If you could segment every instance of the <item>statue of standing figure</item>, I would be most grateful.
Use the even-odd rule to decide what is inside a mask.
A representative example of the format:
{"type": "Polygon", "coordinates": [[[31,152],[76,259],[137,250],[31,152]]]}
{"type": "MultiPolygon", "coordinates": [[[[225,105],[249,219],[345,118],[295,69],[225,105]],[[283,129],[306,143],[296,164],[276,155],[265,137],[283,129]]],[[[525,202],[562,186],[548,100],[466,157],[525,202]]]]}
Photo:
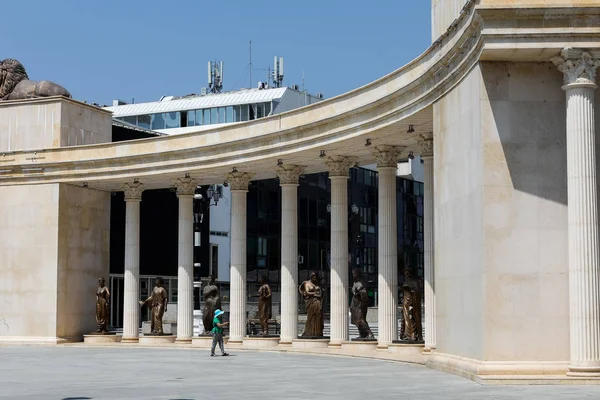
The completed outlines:
{"type": "Polygon", "coordinates": [[[411,268],[408,265],[404,270],[405,279],[401,289],[403,293],[402,307],[403,317],[401,325],[401,331],[400,336],[401,340],[414,341],[423,341],[422,332],[421,307],[422,292],[421,287],[421,282],[413,277],[411,268]]]}
{"type": "Polygon", "coordinates": [[[203,317],[204,333],[209,334],[213,328],[213,322],[215,310],[222,309],[220,295],[219,290],[215,283],[215,279],[213,276],[209,276],[209,283],[203,290],[204,304],[203,313],[203,317]]]}
{"type": "Polygon", "coordinates": [[[104,333],[108,332],[108,325],[110,313],[110,307],[109,309],[110,299],[110,293],[108,289],[105,285],[105,279],[102,277],[98,279],[99,285],[96,292],[96,311],[97,333],[104,333]]]}
{"type": "Polygon", "coordinates": [[[267,279],[265,275],[261,275],[258,281],[261,286],[258,291],[257,295],[253,295],[248,297],[258,297],[258,314],[262,332],[260,333],[264,336],[268,336],[268,320],[272,318],[272,293],[269,284],[267,283],[267,279]]]}
{"type": "Polygon", "coordinates": [[[322,290],[318,285],[318,277],[316,273],[312,271],[309,281],[304,281],[300,286],[299,290],[302,295],[305,302],[307,318],[305,329],[301,337],[322,337],[323,335],[324,323],[322,305],[322,290]]]}
{"type": "Polygon", "coordinates": [[[368,308],[368,295],[365,283],[360,269],[356,268],[352,270],[352,275],[354,283],[352,289],[352,297],[350,309],[351,313],[351,323],[357,326],[359,332],[360,338],[374,339],[374,336],[366,320],[368,308]]]}
{"type": "Polygon", "coordinates": [[[163,316],[167,309],[168,298],[167,293],[163,286],[163,279],[158,276],[155,280],[155,287],[154,287],[150,297],[144,301],[138,301],[141,306],[145,305],[151,309],[151,333],[154,335],[163,335],[163,326],[162,322],[163,316]]]}

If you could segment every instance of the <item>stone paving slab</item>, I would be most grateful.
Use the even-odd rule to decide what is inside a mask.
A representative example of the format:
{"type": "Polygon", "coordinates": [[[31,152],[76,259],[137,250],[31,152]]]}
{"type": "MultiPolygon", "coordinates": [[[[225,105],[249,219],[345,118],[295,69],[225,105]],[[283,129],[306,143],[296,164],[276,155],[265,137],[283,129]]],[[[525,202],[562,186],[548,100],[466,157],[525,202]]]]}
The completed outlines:
{"type": "Polygon", "coordinates": [[[210,357],[208,350],[200,349],[166,348],[56,347],[29,347],[0,347],[0,399],[74,400],[131,399],[205,400],[219,399],[270,400],[288,399],[317,400],[325,399],[364,400],[409,398],[413,400],[428,399],[544,399],[600,399],[600,386],[481,386],[467,379],[413,365],[366,359],[271,352],[232,351],[232,357],[210,357]]]}

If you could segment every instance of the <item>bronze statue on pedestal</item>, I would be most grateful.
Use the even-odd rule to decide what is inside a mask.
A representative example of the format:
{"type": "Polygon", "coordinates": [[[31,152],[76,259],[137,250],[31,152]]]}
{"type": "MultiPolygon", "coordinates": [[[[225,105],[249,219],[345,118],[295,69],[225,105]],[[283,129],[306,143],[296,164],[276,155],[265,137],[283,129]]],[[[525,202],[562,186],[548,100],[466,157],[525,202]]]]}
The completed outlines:
{"type": "Polygon", "coordinates": [[[213,276],[209,276],[209,283],[203,290],[204,304],[203,313],[203,317],[204,333],[209,334],[213,328],[213,322],[215,310],[222,309],[220,295],[219,290],[215,283],[215,279],[213,276]]]}
{"type": "Polygon", "coordinates": [[[374,336],[366,320],[368,308],[368,295],[365,283],[360,269],[354,268],[352,272],[352,275],[354,283],[352,289],[352,297],[350,309],[351,313],[351,323],[358,327],[360,338],[374,339],[374,336]]]}
{"type": "Polygon", "coordinates": [[[98,329],[97,330],[98,333],[104,333],[108,332],[108,325],[110,313],[110,307],[109,309],[110,299],[110,293],[108,289],[105,285],[105,279],[102,277],[98,279],[99,285],[96,292],[96,320],[98,329]]]}
{"type": "Polygon", "coordinates": [[[324,323],[322,305],[322,291],[318,284],[318,275],[313,271],[310,275],[310,280],[303,282],[300,286],[299,290],[302,295],[306,305],[307,319],[304,332],[303,332],[302,337],[322,337],[323,335],[324,323]]]}
{"type": "Polygon", "coordinates": [[[268,336],[268,320],[272,318],[272,293],[269,284],[267,283],[267,279],[265,275],[261,275],[259,278],[260,287],[257,294],[249,297],[258,297],[259,300],[258,305],[258,311],[259,319],[263,336],[268,336]]]}
{"type": "Polygon", "coordinates": [[[167,293],[163,286],[163,279],[158,276],[155,280],[155,286],[150,297],[144,301],[138,301],[141,306],[145,305],[151,309],[151,335],[163,335],[163,327],[162,322],[163,316],[167,309],[168,298],[167,293]]]}
{"type": "Polygon", "coordinates": [[[408,265],[404,270],[405,279],[401,289],[403,293],[402,307],[403,317],[401,325],[401,331],[400,336],[401,340],[414,341],[422,341],[421,303],[422,295],[421,282],[412,276],[412,270],[408,265]]]}

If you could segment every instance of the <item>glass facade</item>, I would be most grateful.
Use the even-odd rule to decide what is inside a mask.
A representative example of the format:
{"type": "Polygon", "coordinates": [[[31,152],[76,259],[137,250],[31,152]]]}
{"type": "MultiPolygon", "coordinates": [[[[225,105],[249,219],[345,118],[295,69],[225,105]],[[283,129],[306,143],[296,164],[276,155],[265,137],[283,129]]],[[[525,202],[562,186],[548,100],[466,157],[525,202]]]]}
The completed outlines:
{"type": "Polygon", "coordinates": [[[171,112],[122,117],[118,118],[125,122],[147,129],[158,130],[184,127],[237,122],[246,121],[264,117],[270,115],[273,108],[271,102],[250,104],[222,107],[216,107],[203,109],[171,112]]]}
{"type": "MultiPolygon", "coordinates": [[[[275,179],[250,182],[247,207],[247,238],[248,242],[247,263],[248,292],[258,290],[257,282],[260,275],[267,275],[273,291],[280,291],[280,279],[281,257],[280,248],[281,216],[281,199],[279,183],[275,179]]],[[[303,176],[300,180],[298,191],[298,237],[299,282],[307,280],[311,271],[318,271],[322,279],[321,284],[329,294],[330,270],[330,214],[329,210],[330,184],[327,172],[303,176]]],[[[351,268],[360,268],[367,282],[371,305],[376,305],[377,279],[378,275],[377,264],[377,172],[362,168],[352,168],[348,185],[349,208],[348,213],[349,225],[349,280],[351,268]]],[[[397,178],[398,258],[399,285],[403,280],[403,269],[406,264],[412,266],[417,277],[423,278],[423,183],[397,178]]]]}

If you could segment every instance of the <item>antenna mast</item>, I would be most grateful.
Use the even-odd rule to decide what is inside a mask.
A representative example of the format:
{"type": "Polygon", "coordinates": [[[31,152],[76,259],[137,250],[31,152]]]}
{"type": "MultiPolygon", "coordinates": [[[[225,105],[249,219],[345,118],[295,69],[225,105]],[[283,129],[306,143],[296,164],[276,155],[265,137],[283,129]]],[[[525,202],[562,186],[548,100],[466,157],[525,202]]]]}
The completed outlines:
{"type": "Polygon", "coordinates": [[[274,66],[272,74],[272,79],[274,86],[278,88],[282,87],[284,75],[283,62],[283,57],[279,57],[275,56],[274,59],[274,66]]]}
{"type": "Polygon", "coordinates": [[[250,77],[250,83],[249,88],[253,87],[252,86],[252,42],[250,39],[249,44],[249,57],[250,77]]]}
{"type": "Polygon", "coordinates": [[[223,87],[223,78],[224,64],[222,61],[218,62],[216,61],[212,62],[208,61],[208,85],[210,93],[220,93],[223,87]]]}

